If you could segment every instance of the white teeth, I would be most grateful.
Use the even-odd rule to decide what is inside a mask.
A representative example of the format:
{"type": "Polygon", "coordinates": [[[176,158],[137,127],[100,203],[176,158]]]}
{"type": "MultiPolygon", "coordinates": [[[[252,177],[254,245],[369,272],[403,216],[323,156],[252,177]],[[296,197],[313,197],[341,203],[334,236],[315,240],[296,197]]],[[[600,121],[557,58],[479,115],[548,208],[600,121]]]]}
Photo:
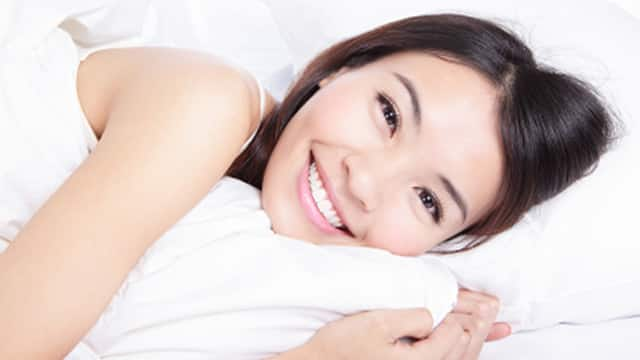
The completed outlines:
{"type": "Polygon", "coordinates": [[[325,219],[334,227],[342,227],[343,225],[337,215],[335,209],[327,196],[326,190],[324,189],[323,184],[319,177],[315,162],[310,164],[309,173],[309,180],[312,196],[325,219]]]}

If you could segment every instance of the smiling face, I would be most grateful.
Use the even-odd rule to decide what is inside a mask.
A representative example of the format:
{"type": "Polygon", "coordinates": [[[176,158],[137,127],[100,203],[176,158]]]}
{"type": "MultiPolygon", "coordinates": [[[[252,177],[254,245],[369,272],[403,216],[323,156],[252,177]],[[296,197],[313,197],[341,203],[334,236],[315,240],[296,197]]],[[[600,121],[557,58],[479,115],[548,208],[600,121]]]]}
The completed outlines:
{"type": "Polygon", "coordinates": [[[262,188],[262,205],[270,218],[274,232],[319,244],[339,244],[378,247],[399,255],[419,255],[480,219],[490,208],[497,194],[502,174],[502,156],[497,109],[498,92],[490,82],[470,68],[422,52],[405,52],[394,54],[356,69],[343,69],[322,81],[319,89],[300,109],[290,121],[279,139],[267,165],[262,188]]]}

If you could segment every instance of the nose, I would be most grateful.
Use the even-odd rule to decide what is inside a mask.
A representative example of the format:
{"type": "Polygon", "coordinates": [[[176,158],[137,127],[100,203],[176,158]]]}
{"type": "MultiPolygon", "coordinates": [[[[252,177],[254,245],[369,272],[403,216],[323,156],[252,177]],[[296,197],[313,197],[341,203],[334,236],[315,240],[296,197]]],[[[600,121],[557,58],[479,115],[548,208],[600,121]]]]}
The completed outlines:
{"type": "Polygon", "coordinates": [[[359,204],[363,210],[368,212],[372,211],[378,206],[379,188],[377,183],[379,180],[376,174],[376,168],[371,159],[364,156],[356,154],[351,154],[344,157],[343,164],[345,168],[347,180],[347,186],[351,194],[359,204]]]}

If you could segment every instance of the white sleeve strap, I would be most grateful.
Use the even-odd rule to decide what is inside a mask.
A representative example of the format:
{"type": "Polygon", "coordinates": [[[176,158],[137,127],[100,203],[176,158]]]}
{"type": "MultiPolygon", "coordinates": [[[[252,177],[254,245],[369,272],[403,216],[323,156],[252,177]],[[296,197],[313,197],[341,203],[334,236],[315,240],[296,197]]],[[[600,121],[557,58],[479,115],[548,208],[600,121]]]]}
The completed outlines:
{"type": "Polygon", "coordinates": [[[256,78],[256,82],[259,90],[259,103],[260,113],[259,118],[261,122],[263,118],[265,110],[266,102],[266,98],[265,91],[260,81],[256,78]]]}
{"type": "MultiPolygon", "coordinates": [[[[258,79],[254,77],[259,90],[259,105],[260,109],[259,118],[259,122],[262,121],[265,114],[266,98],[265,91],[261,83],[258,79]]],[[[241,148],[243,152],[255,136],[259,127],[259,124],[256,128],[245,142],[241,148]]]]}

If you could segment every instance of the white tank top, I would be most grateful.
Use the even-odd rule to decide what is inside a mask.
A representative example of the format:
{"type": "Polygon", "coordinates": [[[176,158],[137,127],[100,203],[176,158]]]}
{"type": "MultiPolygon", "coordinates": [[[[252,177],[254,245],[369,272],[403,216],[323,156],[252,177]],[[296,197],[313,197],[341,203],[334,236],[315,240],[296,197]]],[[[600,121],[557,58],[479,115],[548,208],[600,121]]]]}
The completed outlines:
{"type": "MultiPolygon", "coordinates": [[[[258,87],[259,91],[259,109],[260,107],[259,118],[260,119],[259,124],[263,120],[264,114],[265,116],[266,96],[265,91],[260,81],[256,78],[254,78],[258,87]]],[[[255,136],[260,125],[258,124],[252,133],[243,145],[240,151],[243,151],[251,142],[255,136]]]]}
{"type": "Polygon", "coordinates": [[[0,97],[0,155],[0,178],[0,253],[4,250],[25,224],[40,207],[85,159],[97,141],[85,118],[79,103],[76,88],[76,78],[79,61],[78,52],[70,36],[61,29],[57,28],[48,33],[37,45],[5,51],[0,59],[0,91],[7,96],[0,97]]]}

